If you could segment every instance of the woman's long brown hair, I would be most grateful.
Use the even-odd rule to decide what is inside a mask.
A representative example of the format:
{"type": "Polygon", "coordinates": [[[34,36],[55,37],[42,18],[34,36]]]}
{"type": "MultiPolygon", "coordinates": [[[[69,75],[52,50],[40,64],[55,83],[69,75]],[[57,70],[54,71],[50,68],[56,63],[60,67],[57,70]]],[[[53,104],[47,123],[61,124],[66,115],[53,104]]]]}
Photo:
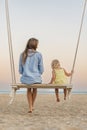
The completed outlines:
{"type": "Polygon", "coordinates": [[[38,41],[36,38],[32,38],[30,39],[29,39],[25,48],[25,49],[22,54],[22,63],[24,64],[26,60],[28,53],[28,49],[31,49],[36,50],[37,49],[38,41]]]}

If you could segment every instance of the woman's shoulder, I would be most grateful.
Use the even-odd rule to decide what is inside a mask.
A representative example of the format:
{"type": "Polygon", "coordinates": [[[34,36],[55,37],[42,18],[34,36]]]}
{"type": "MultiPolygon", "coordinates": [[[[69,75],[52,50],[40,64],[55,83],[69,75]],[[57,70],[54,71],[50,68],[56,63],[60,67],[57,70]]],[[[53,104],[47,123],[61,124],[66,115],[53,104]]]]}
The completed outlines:
{"type": "Polygon", "coordinates": [[[41,53],[42,52],[36,51],[36,53],[42,55],[41,53]]]}
{"type": "Polygon", "coordinates": [[[20,55],[21,57],[23,54],[23,52],[21,52],[20,55]]]}
{"type": "Polygon", "coordinates": [[[42,56],[41,52],[37,51],[36,50],[36,55],[37,55],[41,57],[42,57],[42,56]]]}
{"type": "Polygon", "coordinates": [[[19,56],[21,59],[23,55],[23,52],[21,52],[19,56]]]}

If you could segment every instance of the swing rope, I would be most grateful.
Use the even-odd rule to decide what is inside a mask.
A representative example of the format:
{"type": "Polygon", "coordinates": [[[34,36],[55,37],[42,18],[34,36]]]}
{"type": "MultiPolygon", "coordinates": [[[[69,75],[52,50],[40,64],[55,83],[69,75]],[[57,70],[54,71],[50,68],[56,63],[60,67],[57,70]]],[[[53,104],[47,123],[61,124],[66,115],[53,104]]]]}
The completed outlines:
{"type": "Polygon", "coordinates": [[[7,26],[8,40],[9,51],[10,59],[11,73],[12,79],[12,83],[16,83],[15,69],[14,62],[13,54],[12,41],[11,33],[10,22],[9,15],[8,4],[8,0],[5,0],[5,8],[6,14],[7,26]]]}
{"type": "MultiPolygon", "coordinates": [[[[6,13],[7,27],[8,40],[9,50],[10,60],[11,72],[12,80],[12,84],[16,84],[15,68],[14,64],[13,51],[12,44],[11,31],[10,24],[9,13],[8,4],[8,0],[5,0],[5,9],[6,13]]],[[[79,44],[81,35],[83,22],[84,18],[84,15],[85,13],[87,0],[85,0],[84,5],[84,7],[82,15],[80,28],[78,37],[76,49],[73,63],[72,68],[73,72],[74,70],[76,61],[78,49],[79,44]]],[[[72,78],[73,74],[70,79],[70,85],[72,81],[72,78]]]]}
{"type": "MultiPolygon", "coordinates": [[[[72,71],[74,71],[76,61],[78,49],[80,41],[80,40],[82,29],[84,17],[85,12],[86,8],[87,0],[85,0],[84,4],[84,8],[83,9],[81,21],[79,33],[77,41],[77,44],[75,53],[72,67],[72,71]]],[[[70,85],[72,82],[73,74],[70,79],[70,85]]]]}

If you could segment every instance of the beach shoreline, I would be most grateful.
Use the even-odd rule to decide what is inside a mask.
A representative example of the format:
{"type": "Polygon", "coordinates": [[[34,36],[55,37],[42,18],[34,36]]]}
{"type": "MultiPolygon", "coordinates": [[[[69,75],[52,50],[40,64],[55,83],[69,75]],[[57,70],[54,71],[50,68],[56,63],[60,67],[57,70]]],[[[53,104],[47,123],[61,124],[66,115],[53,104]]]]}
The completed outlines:
{"type": "Polygon", "coordinates": [[[14,102],[9,107],[8,104],[10,100],[9,94],[0,94],[0,130],[20,130],[18,129],[25,130],[87,130],[87,95],[85,94],[72,94],[70,99],[67,99],[65,102],[63,99],[63,94],[60,94],[60,102],[56,102],[56,99],[54,94],[38,94],[36,100],[33,113],[29,114],[27,113],[28,111],[28,105],[27,101],[26,94],[16,94],[16,96],[14,102]]]}

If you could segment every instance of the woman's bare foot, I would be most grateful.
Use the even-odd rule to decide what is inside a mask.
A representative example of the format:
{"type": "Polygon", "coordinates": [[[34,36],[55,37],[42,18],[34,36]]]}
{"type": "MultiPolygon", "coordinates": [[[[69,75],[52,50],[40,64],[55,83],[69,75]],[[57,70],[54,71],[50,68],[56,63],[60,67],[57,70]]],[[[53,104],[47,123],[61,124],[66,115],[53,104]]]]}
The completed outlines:
{"type": "Polygon", "coordinates": [[[64,100],[66,100],[66,97],[64,97],[64,100]]]}
{"type": "Polygon", "coordinates": [[[31,109],[34,110],[34,107],[31,109]]]}
{"type": "Polygon", "coordinates": [[[32,111],[28,111],[28,113],[32,113],[32,111]]]}
{"type": "Polygon", "coordinates": [[[57,98],[57,102],[60,102],[60,100],[61,99],[57,98]]]}

